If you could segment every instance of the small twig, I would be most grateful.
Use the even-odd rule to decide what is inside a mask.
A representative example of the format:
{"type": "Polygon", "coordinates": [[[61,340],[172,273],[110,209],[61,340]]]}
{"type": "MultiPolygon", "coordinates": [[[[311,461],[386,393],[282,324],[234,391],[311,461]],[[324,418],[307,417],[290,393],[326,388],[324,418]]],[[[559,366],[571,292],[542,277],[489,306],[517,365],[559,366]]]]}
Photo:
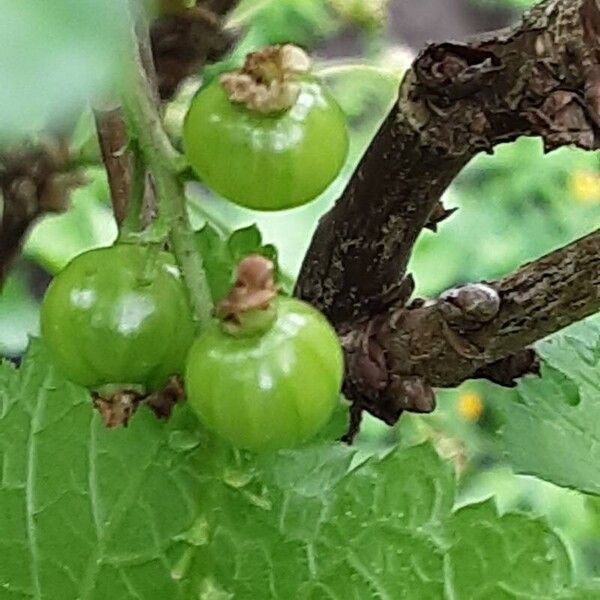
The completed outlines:
{"type": "Polygon", "coordinates": [[[95,113],[96,126],[103,160],[107,173],[114,216],[119,228],[127,216],[127,205],[130,193],[132,161],[131,155],[127,150],[128,138],[121,107],[118,106],[107,110],[96,108],[95,113]]]}
{"type": "MultiPolygon", "coordinates": [[[[127,133],[122,108],[116,107],[110,110],[96,109],[97,128],[103,159],[107,172],[114,214],[119,228],[128,213],[127,204],[130,193],[137,195],[138,191],[131,191],[134,158],[127,147],[127,133]]],[[[161,61],[165,51],[164,46],[174,43],[172,37],[161,25],[163,19],[158,19],[153,25],[153,34],[151,39],[148,24],[141,18],[137,18],[136,30],[140,59],[149,82],[155,104],[160,107],[158,80],[173,79],[173,72],[181,73],[171,87],[170,94],[182,78],[192,72],[192,68],[187,62],[187,53],[192,51],[189,47],[182,51],[182,55],[171,55],[169,61],[159,64],[161,72],[157,77],[155,66],[154,54],[161,61]],[[182,60],[185,66],[178,65],[182,60]]],[[[209,40],[197,35],[186,41],[196,43],[198,57],[194,60],[193,69],[198,71],[216,44],[224,51],[220,22],[208,23],[214,30],[214,36],[209,40]]],[[[148,179],[146,181],[145,199],[151,204],[145,208],[152,213],[156,212],[153,190],[148,179]]],[[[236,2],[228,2],[208,7],[219,15],[236,2]]]]}
{"type": "MultiPolygon", "coordinates": [[[[140,230],[140,218],[146,186],[145,168],[142,158],[128,147],[129,137],[121,105],[117,105],[109,109],[95,108],[96,127],[103,160],[107,174],[114,216],[119,230],[119,239],[124,239],[132,233],[140,230]],[[128,202],[133,202],[134,206],[128,207],[128,202]]],[[[136,28],[140,57],[146,74],[150,82],[155,102],[159,103],[153,59],[147,27],[140,26],[136,28]]],[[[152,193],[145,196],[151,199],[152,193]]]]}
{"type": "Polygon", "coordinates": [[[172,249],[180,266],[184,280],[189,291],[190,299],[197,322],[201,325],[207,323],[211,318],[213,306],[206,275],[187,212],[184,188],[177,175],[180,159],[179,155],[173,148],[164,130],[151,86],[146,75],[139,51],[137,37],[132,26],[130,49],[132,68],[131,88],[124,92],[124,106],[131,131],[136,137],[142,153],[154,180],[160,207],[168,224],[172,249]]]}

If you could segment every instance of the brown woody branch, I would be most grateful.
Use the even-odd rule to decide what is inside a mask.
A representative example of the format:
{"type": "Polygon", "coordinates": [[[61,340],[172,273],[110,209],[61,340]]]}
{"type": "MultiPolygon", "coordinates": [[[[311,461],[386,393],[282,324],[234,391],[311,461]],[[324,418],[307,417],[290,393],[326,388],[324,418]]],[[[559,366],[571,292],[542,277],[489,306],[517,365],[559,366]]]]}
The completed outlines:
{"type": "Polygon", "coordinates": [[[527,345],[598,309],[598,262],[582,258],[599,247],[597,235],[496,283],[502,317],[467,336],[467,357],[461,348],[462,333],[430,306],[403,310],[413,288],[406,269],[415,241],[423,228],[435,226],[443,215],[440,198],[454,178],[476,154],[524,135],[542,137],[547,151],[566,144],[590,150],[598,149],[600,129],[600,10],[595,0],[546,0],[525,15],[516,27],[462,43],[431,44],[418,56],[401,85],[398,103],[381,127],[359,167],[335,207],[321,220],[301,271],[296,293],[322,310],[344,337],[349,355],[346,391],[350,398],[392,423],[402,410],[432,410],[431,386],[455,385],[477,373],[498,381],[512,381],[511,372],[533,369],[527,345]],[[591,283],[577,289],[584,294],[573,306],[570,285],[557,285],[568,280],[573,264],[582,265],[581,272],[591,283]],[[533,304],[550,307],[535,319],[532,311],[520,312],[533,304]],[[551,302],[542,283],[549,278],[557,283],[551,302]],[[356,350],[365,339],[378,340],[374,346],[367,344],[356,350]],[[554,269],[549,275],[542,275],[541,267],[554,269]],[[390,322],[390,308],[399,320],[390,322]]]}
{"type": "Polygon", "coordinates": [[[333,210],[322,219],[305,260],[297,292],[320,308],[337,326],[368,317],[394,302],[416,239],[453,179],[476,154],[524,135],[542,135],[547,149],[569,144],[592,150],[598,146],[597,130],[599,89],[598,38],[585,32],[600,30],[600,12],[594,0],[547,0],[525,15],[519,26],[463,44],[449,43],[428,46],[418,57],[402,83],[396,107],[383,124],[349,184],[333,210]]]}
{"type": "MultiPolygon", "coordinates": [[[[117,224],[120,229],[128,214],[128,208],[132,193],[135,193],[134,184],[134,170],[135,158],[128,147],[129,137],[124,118],[122,107],[117,104],[107,108],[99,107],[95,109],[95,116],[96,128],[103,162],[107,175],[113,212],[117,224]]],[[[138,34],[140,53],[144,68],[151,82],[156,102],[159,102],[156,72],[153,60],[151,44],[147,29],[139,27],[138,34]]],[[[153,196],[147,185],[148,196],[153,196]]]]}
{"type": "Polygon", "coordinates": [[[348,367],[347,388],[359,393],[362,406],[389,423],[395,422],[403,410],[428,413],[434,407],[431,387],[453,387],[470,378],[483,377],[506,386],[513,385],[515,378],[537,370],[536,354],[527,347],[549,334],[600,310],[600,230],[544,257],[495,282],[467,285],[442,294],[436,301],[414,301],[411,305],[390,310],[354,328],[343,337],[348,367]]]}

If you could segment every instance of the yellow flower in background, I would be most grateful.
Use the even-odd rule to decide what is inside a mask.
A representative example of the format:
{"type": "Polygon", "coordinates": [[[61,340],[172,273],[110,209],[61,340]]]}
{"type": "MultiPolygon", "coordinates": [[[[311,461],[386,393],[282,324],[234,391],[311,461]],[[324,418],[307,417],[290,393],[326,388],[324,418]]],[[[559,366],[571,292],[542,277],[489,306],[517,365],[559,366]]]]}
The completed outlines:
{"type": "Polygon", "coordinates": [[[480,395],[475,392],[462,392],[458,398],[457,409],[461,418],[469,422],[477,422],[480,418],[484,410],[484,404],[480,395]]]}
{"type": "Polygon", "coordinates": [[[344,19],[363,27],[382,27],[387,18],[389,0],[329,0],[329,3],[336,12],[344,19]]]}
{"type": "Polygon", "coordinates": [[[576,171],[569,176],[568,186],[571,197],[576,201],[582,203],[596,203],[600,202],[600,173],[589,171],[576,171]]]}

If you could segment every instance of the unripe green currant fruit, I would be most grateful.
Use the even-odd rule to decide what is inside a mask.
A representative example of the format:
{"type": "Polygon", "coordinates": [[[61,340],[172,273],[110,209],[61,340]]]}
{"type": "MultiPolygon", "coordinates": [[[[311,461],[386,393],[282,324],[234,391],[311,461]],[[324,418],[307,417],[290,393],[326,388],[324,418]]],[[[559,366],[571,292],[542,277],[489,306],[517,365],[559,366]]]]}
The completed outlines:
{"type": "Polygon", "coordinates": [[[257,210],[279,210],[295,207],[313,200],[331,184],[344,164],[348,150],[348,137],[345,119],[341,109],[325,88],[307,72],[310,62],[303,52],[291,45],[267,49],[249,56],[243,69],[214,81],[195,96],[185,120],[183,135],[185,153],[191,166],[202,181],[220,195],[240,205],[257,210]]]}
{"type": "Polygon", "coordinates": [[[314,436],[329,420],[339,399],[344,367],[343,353],[336,333],[327,321],[316,309],[298,299],[277,297],[273,286],[265,285],[259,262],[269,263],[260,257],[250,257],[241,263],[236,285],[229,297],[219,307],[223,322],[216,321],[197,338],[188,355],[185,378],[188,402],[205,426],[237,447],[258,451],[293,447],[314,436]]]}
{"type": "Polygon", "coordinates": [[[69,379],[88,388],[97,388],[110,384],[141,385],[148,390],[158,389],[173,375],[182,374],[187,353],[194,337],[194,325],[185,290],[172,256],[158,249],[127,244],[89,251],[75,258],[51,283],[44,298],[41,311],[41,328],[42,334],[58,365],[69,379]]]}

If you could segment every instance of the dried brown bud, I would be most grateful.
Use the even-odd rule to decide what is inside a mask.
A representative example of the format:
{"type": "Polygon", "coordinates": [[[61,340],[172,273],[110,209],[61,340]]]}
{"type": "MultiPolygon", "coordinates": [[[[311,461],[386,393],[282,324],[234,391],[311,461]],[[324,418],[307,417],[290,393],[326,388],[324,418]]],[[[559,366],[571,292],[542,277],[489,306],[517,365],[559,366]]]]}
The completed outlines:
{"type": "Polygon", "coordinates": [[[153,393],[146,397],[143,401],[154,413],[157,418],[162,419],[167,419],[171,416],[172,411],[176,404],[184,399],[185,393],[182,380],[178,376],[173,376],[162,389],[153,393]]]}
{"type": "Polygon", "coordinates": [[[99,412],[106,428],[127,427],[130,420],[141,405],[146,404],[159,419],[168,419],[175,405],[183,399],[185,395],[182,381],[178,376],[172,376],[162,389],[149,394],[129,389],[120,389],[108,394],[92,392],[93,407],[99,412]]]}
{"type": "MultiPolygon", "coordinates": [[[[460,316],[466,317],[469,320],[481,323],[489,321],[497,315],[500,308],[500,298],[496,290],[490,286],[481,283],[477,284],[471,284],[449,290],[441,295],[441,300],[460,310],[460,316]]],[[[454,314],[451,308],[447,312],[449,316],[454,314]]]]}

